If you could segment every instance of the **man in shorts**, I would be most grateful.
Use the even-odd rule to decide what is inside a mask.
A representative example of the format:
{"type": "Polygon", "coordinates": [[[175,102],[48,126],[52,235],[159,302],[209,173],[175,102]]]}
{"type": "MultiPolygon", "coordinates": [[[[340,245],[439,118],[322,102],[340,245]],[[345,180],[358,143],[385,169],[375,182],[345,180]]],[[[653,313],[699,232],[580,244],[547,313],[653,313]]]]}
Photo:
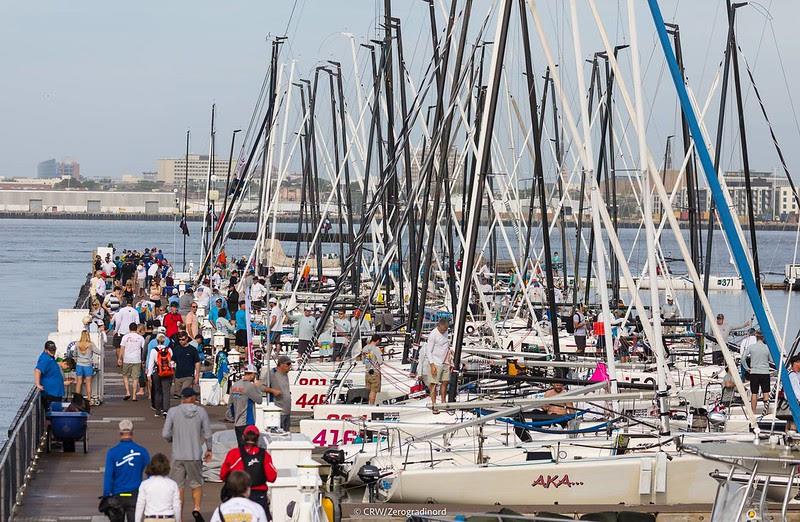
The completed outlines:
{"type": "Polygon", "coordinates": [[[298,321],[298,356],[301,357],[312,350],[314,338],[317,326],[317,319],[312,314],[312,308],[309,306],[305,306],[303,315],[298,321]]]}
{"type": "Polygon", "coordinates": [[[142,365],[142,354],[145,344],[144,338],[141,334],[145,329],[144,325],[138,324],[134,322],[129,322],[129,332],[122,337],[120,343],[120,347],[116,350],[117,358],[117,363],[122,369],[122,375],[125,392],[123,399],[137,401],[137,388],[142,365]]]}
{"type": "Polygon", "coordinates": [[[273,298],[269,298],[270,314],[269,324],[270,338],[270,342],[276,354],[281,352],[281,335],[283,327],[284,312],[278,304],[277,299],[273,298]]]}
{"type": "Polygon", "coordinates": [[[383,357],[378,344],[382,339],[379,335],[373,335],[368,344],[364,347],[361,355],[365,368],[365,384],[369,393],[369,405],[376,405],[376,397],[381,389],[381,369],[383,362],[383,357]]]}
{"type": "Polygon", "coordinates": [[[172,461],[170,477],[176,482],[181,490],[182,506],[185,502],[186,487],[190,488],[193,505],[192,515],[197,520],[202,520],[201,510],[203,480],[202,467],[202,460],[208,462],[212,456],[212,432],[208,415],[205,409],[196,403],[197,392],[192,388],[188,387],[181,390],[181,404],[170,408],[167,414],[162,432],[163,438],[170,442],[172,447],[172,461]],[[205,441],[205,450],[203,450],[202,441],[205,441]]]}
{"type": "Polygon", "coordinates": [[[756,334],[756,342],[746,347],[742,355],[741,360],[742,367],[749,372],[749,377],[751,397],[751,404],[753,412],[757,413],[758,398],[760,394],[765,404],[765,411],[769,411],[770,391],[770,365],[772,358],[769,349],[763,341],[763,335],[759,330],[756,334]]]}
{"type": "Polygon", "coordinates": [[[448,338],[449,320],[446,318],[439,318],[437,325],[429,334],[426,342],[424,358],[428,361],[430,374],[430,394],[435,413],[439,413],[435,408],[437,389],[438,387],[442,402],[446,402],[447,390],[447,384],[450,380],[450,375],[452,367],[452,357],[448,338]]]}

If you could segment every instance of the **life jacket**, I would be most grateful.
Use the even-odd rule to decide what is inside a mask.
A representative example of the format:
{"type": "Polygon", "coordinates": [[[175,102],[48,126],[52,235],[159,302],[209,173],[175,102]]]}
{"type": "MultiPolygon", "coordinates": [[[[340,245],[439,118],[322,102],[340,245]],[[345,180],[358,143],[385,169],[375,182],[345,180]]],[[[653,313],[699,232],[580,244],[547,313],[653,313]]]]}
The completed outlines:
{"type": "Polygon", "coordinates": [[[156,356],[156,366],[158,377],[170,377],[174,376],[174,369],[172,365],[172,357],[169,348],[158,349],[156,356]]]}
{"type": "Polygon", "coordinates": [[[239,449],[244,470],[250,477],[251,486],[258,486],[266,484],[267,478],[264,469],[264,463],[266,452],[264,449],[259,447],[257,453],[253,455],[249,454],[242,445],[239,449]]]}

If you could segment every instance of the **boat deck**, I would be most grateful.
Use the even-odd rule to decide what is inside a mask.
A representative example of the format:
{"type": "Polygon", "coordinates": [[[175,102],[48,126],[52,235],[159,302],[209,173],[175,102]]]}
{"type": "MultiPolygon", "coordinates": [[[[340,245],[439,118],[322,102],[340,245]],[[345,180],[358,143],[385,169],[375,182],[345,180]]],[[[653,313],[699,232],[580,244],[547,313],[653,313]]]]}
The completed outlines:
{"type": "MultiPolygon", "coordinates": [[[[135,402],[122,400],[124,391],[120,370],[117,366],[113,347],[107,346],[105,350],[105,403],[93,408],[88,427],[88,454],[84,454],[80,443],[76,444],[76,453],[63,453],[59,448],[50,453],[42,452],[24,497],[22,505],[18,507],[14,518],[17,522],[104,520],[109,520],[97,511],[99,497],[102,493],[103,476],[106,451],[118,442],[119,437],[117,424],[123,417],[134,421],[134,440],[148,449],[151,455],[160,451],[170,457],[170,445],[160,436],[164,419],[155,417],[146,396],[135,402]]],[[[213,510],[218,504],[221,484],[207,482],[204,487],[203,506],[202,512],[208,521],[213,510]]],[[[224,407],[207,407],[214,431],[231,429],[231,425],[223,421],[224,407]]],[[[183,511],[184,520],[192,520],[190,501],[183,511]]],[[[173,405],[179,402],[173,398],[173,405]]]]}

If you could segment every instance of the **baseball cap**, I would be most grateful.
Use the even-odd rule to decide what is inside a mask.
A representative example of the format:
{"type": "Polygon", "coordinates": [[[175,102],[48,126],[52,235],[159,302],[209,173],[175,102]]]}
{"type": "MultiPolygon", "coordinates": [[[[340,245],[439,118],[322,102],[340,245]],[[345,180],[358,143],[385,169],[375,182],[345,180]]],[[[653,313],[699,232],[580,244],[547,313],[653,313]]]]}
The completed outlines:
{"type": "Polygon", "coordinates": [[[129,419],[123,419],[118,424],[120,433],[133,431],[133,422],[129,419]]]}
{"type": "Polygon", "coordinates": [[[291,358],[285,355],[282,355],[278,357],[277,361],[277,365],[279,365],[292,362],[291,358]]]}
{"type": "Polygon", "coordinates": [[[257,435],[260,435],[260,431],[257,426],[253,425],[247,425],[242,433],[245,435],[249,433],[253,433],[257,435]]]}
{"type": "Polygon", "coordinates": [[[190,387],[186,387],[181,391],[181,395],[183,398],[187,398],[199,395],[194,389],[190,387]]]}
{"type": "Polygon", "coordinates": [[[160,326],[159,328],[158,326],[157,333],[160,334],[166,334],[166,329],[164,326],[160,326]]]}
{"type": "Polygon", "coordinates": [[[269,303],[277,303],[277,299],[273,297],[269,299],[269,303]]]}
{"type": "Polygon", "coordinates": [[[173,295],[177,295],[179,293],[177,288],[173,288],[172,293],[173,295]]]}
{"type": "Polygon", "coordinates": [[[313,307],[309,305],[307,305],[304,307],[304,311],[313,311],[313,307]]]}
{"type": "Polygon", "coordinates": [[[248,364],[244,369],[244,373],[257,373],[256,367],[252,364],[248,364]]]}
{"type": "Polygon", "coordinates": [[[220,302],[224,300],[223,299],[221,296],[216,298],[216,302],[220,302]]]}

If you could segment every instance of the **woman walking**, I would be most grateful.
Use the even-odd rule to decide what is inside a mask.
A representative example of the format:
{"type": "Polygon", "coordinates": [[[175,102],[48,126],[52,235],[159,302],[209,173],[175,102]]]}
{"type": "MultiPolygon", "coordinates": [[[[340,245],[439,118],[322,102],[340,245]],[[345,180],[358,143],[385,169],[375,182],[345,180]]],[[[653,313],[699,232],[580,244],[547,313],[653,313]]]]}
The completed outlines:
{"type": "Polygon", "coordinates": [[[103,353],[91,341],[89,332],[85,330],[81,332],[80,339],[77,344],[76,365],[76,387],[75,391],[80,394],[81,392],[81,387],[85,382],[85,398],[91,402],[91,389],[94,372],[93,363],[93,355],[103,353]]]}
{"type": "Polygon", "coordinates": [[[145,468],[145,473],[149,477],[140,484],[136,503],[135,522],[181,522],[181,504],[180,491],[176,482],[169,478],[170,464],[166,456],[161,453],[156,453],[145,468]]]}

